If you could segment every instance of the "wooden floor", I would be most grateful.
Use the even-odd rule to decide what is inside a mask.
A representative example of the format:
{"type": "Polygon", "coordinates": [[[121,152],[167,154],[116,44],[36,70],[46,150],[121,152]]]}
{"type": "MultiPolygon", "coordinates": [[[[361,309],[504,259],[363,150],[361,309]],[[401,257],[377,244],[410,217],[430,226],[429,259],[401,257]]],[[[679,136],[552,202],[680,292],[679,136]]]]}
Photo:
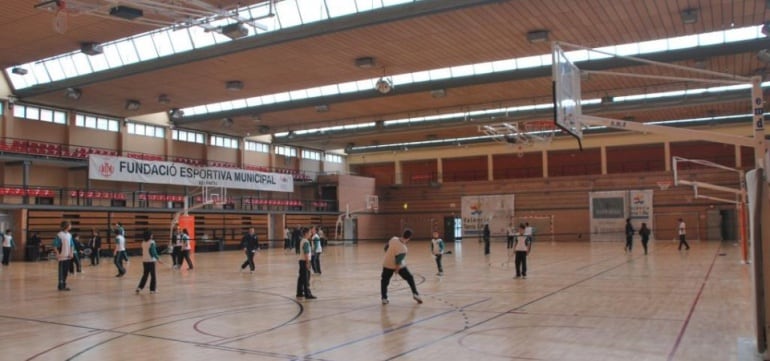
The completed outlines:
{"type": "Polygon", "coordinates": [[[513,261],[509,265],[503,244],[493,244],[492,255],[486,258],[475,240],[448,246],[454,253],[444,258],[445,275],[439,279],[426,241],[412,241],[407,261],[426,303],[418,305],[412,299],[405,281],[394,278],[390,288],[390,304],[382,306],[378,290],[383,244],[326,247],[322,258],[323,276],[313,276],[311,287],[318,300],[295,300],[296,258],[278,249],[265,250],[257,256],[257,273],[240,273],[241,252],[203,253],[195,255],[195,271],[172,271],[167,264],[159,269],[159,294],[134,293],[141,271],[140,258],[132,257],[126,278],[114,278],[115,268],[108,259],[70,279],[71,292],[56,292],[56,262],[14,263],[0,271],[0,360],[13,360],[311,360],[740,360],[738,343],[754,340],[750,267],[739,263],[739,249],[730,243],[693,241],[691,250],[679,252],[671,241],[656,242],[646,257],[637,244],[632,255],[624,254],[621,243],[536,243],[529,259],[528,280],[514,279],[513,261]]]}

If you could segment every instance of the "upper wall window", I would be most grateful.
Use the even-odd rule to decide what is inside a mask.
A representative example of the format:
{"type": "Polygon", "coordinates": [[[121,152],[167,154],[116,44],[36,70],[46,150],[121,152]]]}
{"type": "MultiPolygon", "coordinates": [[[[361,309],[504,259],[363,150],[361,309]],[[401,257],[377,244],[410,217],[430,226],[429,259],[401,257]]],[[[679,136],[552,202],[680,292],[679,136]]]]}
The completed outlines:
{"type": "Polygon", "coordinates": [[[223,136],[217,135],[210,135],[210,145],[215,146],[234,149],[238,149],[238,139],[230,137],[223,136]]]}
{"type": "Polygon", "coordinates": [[[75,125],[78,127],[82,127],[101,130],[114,132],[118,132],[119,128],[120,121],[117,119],[85,114],[80,113],[76,113],[75,118],[75,125]]]}
{"type": "Polygon", "coordinates": [[[245,150],[250,151],[265,153],[269,153],[270,148],[269,144],[262,143],[246,140],[244,144],[245,148],[245,150]]]}
{"type": "Polygon", "coordinates": [[[15,118],[23,119],[38,120],[63,125],[67,124],[67,113],[63,111],[60,111],[48,108],[43,108],[29,105],[15,104],[13,108],[13,114],[15,118]]]}
{"type": "Polygon", "coordinates": [[[304,149],[301,152],[301,156],[303,159],[316,160],[321,160],[321,152],[312,150],[308,150],[304,149]]]}
{"type": "Polygon", "coordinates": [[[127,124],[127,130],[128,134],[138,135],[150,137],[165,138],[165,128],[163,127],[145,124],[138,123],[129,121],[127,124]]]}
{"type": "Polygon", "coordinates": [[[325,162],[334,163],[343,163],[343,157],[337,154],[326,153],[324,158],[325,162]]]}
{"type": "Polygon", "coordinates": [[[280,146],[275,146],[275,154],[280,155],[282,155],[288,157],[297,157],[297,149],[292,147],[286,146],[282,146],[278,145],[280,146]]]}
{"type": "Polygon", "coordinates": [[[180,141],[195,143],[201,144],[205,144],[205,136],[203,133],[186,130],[176,130],[176,129],[172,131],[172,139],[180,141]]]}

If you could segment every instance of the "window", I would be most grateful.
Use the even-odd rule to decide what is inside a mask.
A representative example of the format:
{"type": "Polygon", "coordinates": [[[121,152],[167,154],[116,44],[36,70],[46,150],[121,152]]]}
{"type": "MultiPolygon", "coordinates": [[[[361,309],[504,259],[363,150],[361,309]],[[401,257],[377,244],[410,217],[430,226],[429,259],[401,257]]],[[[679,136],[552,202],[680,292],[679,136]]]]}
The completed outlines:
{"type": "Polygon", "coordinates": [[[303,149],[301,152],[301,157],[304,159],[317,160],[321,161],[321,152],[318,151],[308,150],[303,149]]]}
{"type": "Polygon", "coordinates": [[[19,104],[15,104],[13,108],[13,113],[14,117],[22,119],[37,120],[59,124],[66,124],[67,114],[66,112],[51,109],[19,104]]]}
{"type": "Polygon", "coordinates": [[[245,140],[245,150],[250,151],[265,153],[269,153],[269,144],[261,143],[247,140],[246,142],[245,140]]]}
{"type": "Polygon", "coordinates": [[[275,146],[275,154],[280,155],[282,155],[288,157],[295,157],[297,156],[297,152],[296,148],[285,146],[275,146]]]}
{"type": "Polygon", "coordinates": [[[195,143],[201,144],[205,144],[205,138],[203,133],[186,130],[172,130],[172,139],[180,141],[195,143]]]}
{"type": "Polygon", "coordinates": [[[82,127],[107,131],[118,132],[119,128],[120,120],[113,118],[109,118],[79,113],[76,113],[75,118],[75,126],[82,127]]]}
{"type": "Polygon", "coordinates": [[[143,136],[161,138],[165,138],[165,128],[158,126],[144,124],[128,121],[126,125],[128,134],[139,135],[143,136]]]}
{"type": "Polygon", "coordinates": [[[234,149],[238,149],[238,139],[230,137],[223,136],[217,135],[211,135],[210,140],[210,145],[221,147],[234,149]]]}
{"type": "Polygon", "coordinates": [[[332,163],[343,163],[343,157],[337,154],[333,154],[327,153],[325,156],[324,160],[327,162],[332,163]]]}

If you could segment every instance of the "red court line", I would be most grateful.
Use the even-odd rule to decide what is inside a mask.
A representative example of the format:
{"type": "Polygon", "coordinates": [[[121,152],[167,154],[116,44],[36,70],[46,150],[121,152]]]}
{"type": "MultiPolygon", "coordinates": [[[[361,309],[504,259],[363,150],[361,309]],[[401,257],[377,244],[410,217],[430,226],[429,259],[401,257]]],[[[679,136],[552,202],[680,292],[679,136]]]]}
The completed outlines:
{"type": "Polygon", "coordinates": [[[673,347],[668,356],[667,360],[669,361],[673,360],[673,358],[680,345],[681,341],[690,321],[696,307],[707,283],[721,249],[721,245],[717,249],[712,260],[712,262],[704,278],[700,288],[691,306],[687,316],[677,337],[673,347]]]}

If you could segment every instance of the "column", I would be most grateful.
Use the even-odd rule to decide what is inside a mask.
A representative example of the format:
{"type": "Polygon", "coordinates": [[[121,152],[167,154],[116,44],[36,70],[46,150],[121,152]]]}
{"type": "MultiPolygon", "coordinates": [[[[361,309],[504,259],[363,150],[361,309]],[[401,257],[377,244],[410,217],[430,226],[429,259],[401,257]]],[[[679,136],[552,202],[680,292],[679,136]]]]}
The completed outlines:
{"type": "Polygon", "coordinates": [[[547,150],[542,150],[541,153],[543,173],[543,178],[547,178],[549,177],[548,170],[548,157],[547,150]]]}
{"type": "Polygon", "coordinates": [[[493,181],[494,179],[494,167],[493,156],[490,154],[488,154],[487,157],[488,178],[488,181],[493,181]]]}
{"type": "Polygon", "coordinates": [[[29,184],[29,178],[30,180],[29,173],[30,169],[31,161],[25,159],[22,163],[22,188],[25,190],[23,198],[23,204],[29,204],[29,197],[26,191],[28,190],[29,184]]]}
{"type": "Polygon", "coordinates": [[[402,181],[402,169],[401,162],[398,160],[394,160],[394,184],[398,185],[403,184],[402,181]]]}
{"type": "Polygon", "coordinates": [[[734,146],[735,150],[735,162],[736,168],[741,168],[742,166],[742,160],[741,147],[740,145],[736,145],[734,146]]]}
{"type": "Polygon", "coordinates": [[[608,171],[607,170],[607,153],[606,146],[602,146],[600,147],[601,165],[601,174],[603,175],[607,175],[608,171]]]}
{"type": "Polygon", "coordinates": [[[664,141],[664,153],[665,171],[671,171],[671,155],[670,142],[666,141],[665,143],[664,141]]]}
{"type": "Polygon", "coordinates": [[[437,158],[437,173],[436,182],[441,183],[443,183],[443,162],[442,158],[437,158]]]}

